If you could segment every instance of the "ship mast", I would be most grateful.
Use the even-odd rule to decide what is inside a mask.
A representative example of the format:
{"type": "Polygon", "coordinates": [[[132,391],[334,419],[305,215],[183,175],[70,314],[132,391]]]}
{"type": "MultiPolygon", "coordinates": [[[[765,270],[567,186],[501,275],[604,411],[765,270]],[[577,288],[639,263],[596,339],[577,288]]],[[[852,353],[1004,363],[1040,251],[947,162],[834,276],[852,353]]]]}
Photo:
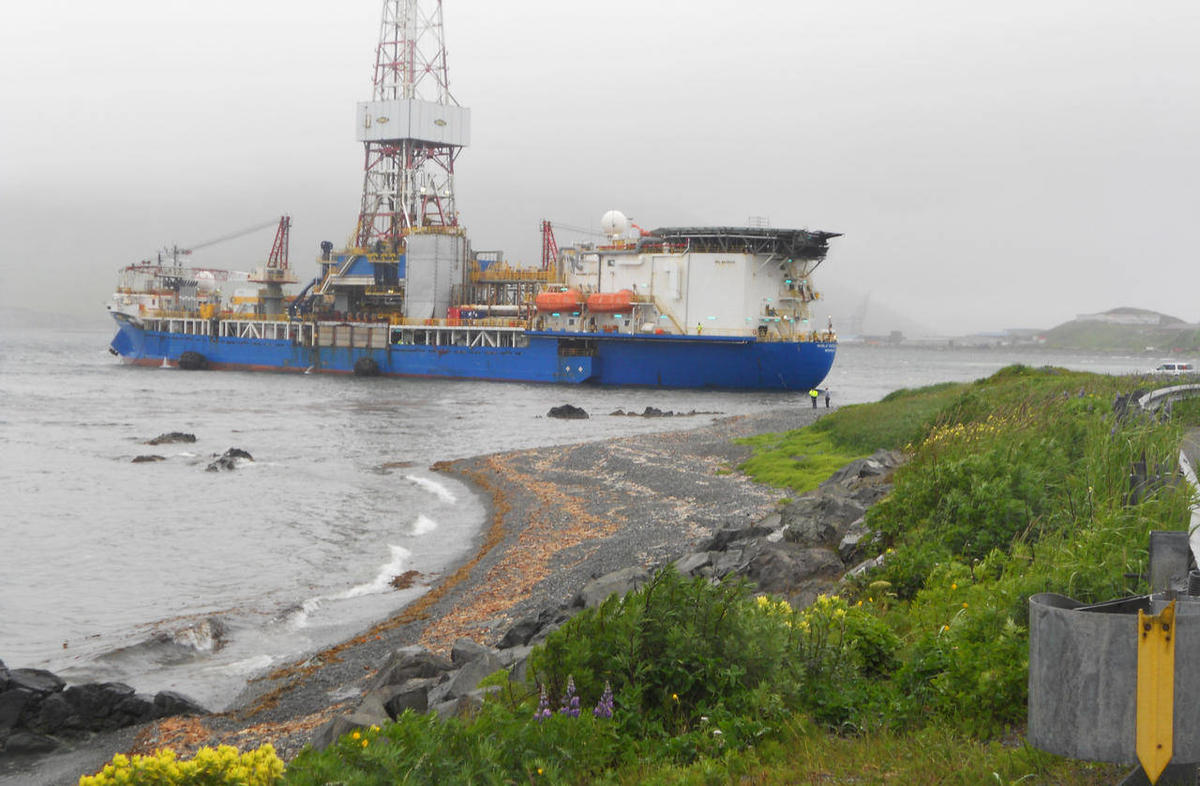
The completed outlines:
{"type": "Polygon", "coordinates": [[[385,0],[375,63],[372,101],[358,103],[358,138],[365,146],[364,184],[355,245],[375,251],[400,251],[405,236],[415,228],[457,231],[458,219],[454,193],[454,164],[458,154],[469,142],[469,110],[459,106],[449,91],[441,0],[385,0]]]}

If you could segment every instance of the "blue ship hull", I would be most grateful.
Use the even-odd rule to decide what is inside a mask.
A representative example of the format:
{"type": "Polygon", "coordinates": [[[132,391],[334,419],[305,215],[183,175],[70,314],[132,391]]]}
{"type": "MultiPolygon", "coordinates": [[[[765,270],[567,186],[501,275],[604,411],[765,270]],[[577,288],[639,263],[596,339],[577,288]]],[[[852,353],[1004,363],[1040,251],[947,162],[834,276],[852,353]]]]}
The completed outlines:
{"type": "Polygon", "coordinates": [[[757,341],[749,337],[697,336],[641,334],[526,332],[527,347],[474,347],[396,344],[383,348],[301,346],[291,341],[207,336],[148,330],[123,315],[115,315],[120,329],[111,343],[112,350],[128,362],[146,365],[176,364],[185,351],[202,355],[211,369],[352,373],[360,358],[371,357],[381,374],[387,376],[602,385],[803,391],[819,386],[830,370],[836,353],[836,342],[805,342],[757,341]]]}

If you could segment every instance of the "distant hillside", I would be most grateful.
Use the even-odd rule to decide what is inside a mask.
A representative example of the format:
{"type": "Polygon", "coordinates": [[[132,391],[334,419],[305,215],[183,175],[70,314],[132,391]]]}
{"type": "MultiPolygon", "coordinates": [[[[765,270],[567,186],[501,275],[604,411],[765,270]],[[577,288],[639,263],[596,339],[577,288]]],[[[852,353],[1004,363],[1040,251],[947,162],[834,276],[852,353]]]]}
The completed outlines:
{"type": "Polygon", "coordinates": [[[1053,328],[1045,333],[1045,346],[1054,348],[1092,350],[1144,352],[1189,352],[1200,351],[1200,326],[1191,324],[1172,316],[1136,308],[1122,307],[1096,314],[1082,315],[1076,319],[1053,328]]]}

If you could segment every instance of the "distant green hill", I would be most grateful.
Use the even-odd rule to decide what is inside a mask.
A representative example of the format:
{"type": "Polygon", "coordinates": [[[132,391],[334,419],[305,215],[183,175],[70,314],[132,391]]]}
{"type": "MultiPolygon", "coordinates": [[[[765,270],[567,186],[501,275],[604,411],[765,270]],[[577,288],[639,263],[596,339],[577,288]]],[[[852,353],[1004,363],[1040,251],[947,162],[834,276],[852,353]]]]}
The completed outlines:
{"type": "Polygon", "coordinates": [[[1045,346],[1053,348],[1091,350],[1175,352],[1200,351],[1200,326],[1187,323],[1175,317],[1141,309],[1116,308],[1102,314],[1109,321],[1093,320],[1074,320],[1055,327],[1045,333],[1045,346]],[[1140,319],[1143,323],[1132,323],[1140,319]]]}

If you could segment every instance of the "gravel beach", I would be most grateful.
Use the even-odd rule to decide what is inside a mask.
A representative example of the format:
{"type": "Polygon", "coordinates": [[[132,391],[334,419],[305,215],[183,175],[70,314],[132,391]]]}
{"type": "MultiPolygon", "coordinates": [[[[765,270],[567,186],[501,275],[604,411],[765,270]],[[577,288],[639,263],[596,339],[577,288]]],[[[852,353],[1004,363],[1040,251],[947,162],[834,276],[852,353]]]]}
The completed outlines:
{"type": "Polygon", "coordinates": [[[768,515],[786,493],[754,483],[735,470],[750,450],[732,441],[740,437],[799,428],[831,410],[797,407],[738,417],[693,416],[710,422],[695,429],[489,455],[436,464],[435,469],[458,476],[490,499],[490,519],[479,534],[471,557],[443,575],[419,578],[430,591],[395,616],[357,637],[254,680],[226,713],[194,719],[169,719],[143,727],[98,736],[74,750],[40,762],[36,773],[0,770],[0,783],[68,783],[100,767],[117,751],[147,752],[168,745],[186,756],[201,745],[231,744],[245,750],[270,741],[286,761],[308,743],[315,728],[355,705],[364,685],[393,649],[417,643],[444,654],[460,636],[493,646],[516,619],[568,603],[589,579],[631,565],[654,566],[677,558],[718,529],[744,525],[768,515]]]}

